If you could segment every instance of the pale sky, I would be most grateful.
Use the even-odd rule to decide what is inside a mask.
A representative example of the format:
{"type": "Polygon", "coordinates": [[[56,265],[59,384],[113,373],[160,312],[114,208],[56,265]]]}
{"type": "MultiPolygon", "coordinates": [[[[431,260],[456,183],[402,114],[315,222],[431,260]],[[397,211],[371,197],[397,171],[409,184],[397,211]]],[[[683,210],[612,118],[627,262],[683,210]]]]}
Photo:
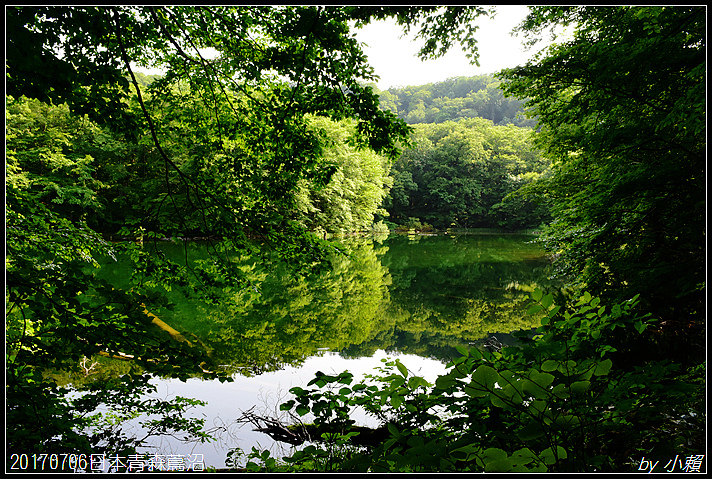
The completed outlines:
{"type": "Polygon", "coordinates": [[[472,64],[458,45],[453,46],[445,56],[436,60],[422,61],[416,56],[423,40],[414,40],[414,33],[400,38],[403,30],[392,20],[376,22],[356,31],[358,40],[368,45],[363,48],[380,80],[377,85],[380,90],[401,86],[420,85],[442,81],[455,76],[472,76],[493,73],[502,69],[523,64],[534,53],[525,51],[521,39],[510,35],[511,30],[522,21],[528,12],[528,6],[500,5],[496,7],[497,14],[494,20],[486,17],[479,17],[476,22],[480,26],[474,35],[478,42],[480,68],[472,64]]]}

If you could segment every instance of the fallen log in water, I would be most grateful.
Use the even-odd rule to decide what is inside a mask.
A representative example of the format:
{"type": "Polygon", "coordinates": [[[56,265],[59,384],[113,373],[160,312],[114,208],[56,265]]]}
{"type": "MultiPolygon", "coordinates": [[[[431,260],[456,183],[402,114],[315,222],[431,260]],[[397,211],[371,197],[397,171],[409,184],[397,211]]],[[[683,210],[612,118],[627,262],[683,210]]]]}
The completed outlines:
{"type": "Polygon", "coordinates": [[[143,312],[152,319],[152,323],[159,327],[161,329],[166,332],[175,340],[181,342],[185,342],[192,347],[192,343],[188,340],[180,333],[169,325],[163,321],[154,314],[148,311],[148,310],[144,304],[140,304],[144,308],[143,312]]]}
{"type": "Polygon", "coordinates": [[[362,447],[374,447],[380,444],[388,438],[389,434],[387,426],[383,426],[376,428],[352,425],[346,430],[335,425],[304,424],[295,417],[291,418],[297,421],[292,424],[284,424],[280,419],[262,416],[255,413],[253,407],[236,420],[237,423],[248,423],[253,425],[253,430],[266,434],[276,441],[296,445],[300,445],[306,442],[319,442],[326,441],[329,435],[351,433],[355,432],[359,434],[350,438],[351,444],[362,447]]]}
{"type": "MultiPolygon", "coordinates": [[[[149,311],[142,302],[143,312],[145,314],[151,318],[153,324],[170,335],[173,340],[180,342],[184,342],[191,347],[194,346],[192,342],[186,338],[178,331],[149,311]]],[[[110,358],[129,361],[136,359],[134,355],[127,354],[122,352],[110,353],[106,351],[99,351],[99,355],[110,358]]],[[[206,364],[204,361],[200,366],[204,373],[211,372],[205,369],[206,364]]],[[[209,349],[201,341],[201,346],[209,353],[209,349]]]]}

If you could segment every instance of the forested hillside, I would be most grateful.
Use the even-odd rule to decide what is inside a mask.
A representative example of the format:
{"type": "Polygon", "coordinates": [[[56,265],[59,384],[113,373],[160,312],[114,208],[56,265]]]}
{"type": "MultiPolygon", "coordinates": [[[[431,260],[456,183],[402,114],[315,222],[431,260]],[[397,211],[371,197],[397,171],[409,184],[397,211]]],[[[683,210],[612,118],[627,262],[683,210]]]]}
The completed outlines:
{"type": "Polygon", "coordinates": [[[375,90],[379,96],[382,108],[388,109],[410,124],[423,123],[439,123],[469,118],[485,118],[497,125],[511,124],[523,127],[535,127],[536,119],[524,117],[524,100],[513,97],[505,97],[501,88],[501,81],[490,75],[478,75],[480,76],[450,78],[437,83],[391,88],[385,91],[375,90]]]}
{"type": "Polygon", "coordinates": [[[388,215],[384,219],[387,223],[414,229],[479,228],[494,228],[512,230],[538,227],[548,220],[548,208],[544,199],[531,196],[527,198],[515,192],[537,179],[547,177],[550,173],[548,160],[540,154],[533,142],[532,129],[537,119],[525,116],[523,100],[504,96],[500,81],[489,75],[451,78],[441,82],[397,88],[381,91],[371,86],[379,96],[381,108],[392,112],[412,126],[411,143],[396,160],[391,169],[392,186],[383,206],[388,215]]]}

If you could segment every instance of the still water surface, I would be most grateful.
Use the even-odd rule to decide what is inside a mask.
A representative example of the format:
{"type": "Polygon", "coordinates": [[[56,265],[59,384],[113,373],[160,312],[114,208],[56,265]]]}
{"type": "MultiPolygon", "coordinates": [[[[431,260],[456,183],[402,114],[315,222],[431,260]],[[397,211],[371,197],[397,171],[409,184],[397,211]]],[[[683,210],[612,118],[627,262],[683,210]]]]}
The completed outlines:
{"type": "MultiPolygon", "coordinates": [[[[218,441],[212,444],[186,445],[172,439],[155,440],[151,452],[204,455],[205,464],[223,468],[227,451],[237,446],[248,452],[253,446],[276,450],[277,446],[266,436],[233,421],[253,406],[267,416],[279,416],[279,404],[289,399],[289,388],[306,385],[316,372],[338,373],[349,369],[358,379],[373,372],[387,358],[398,358],[414,373],[432,381],[445,370],[445,363],[458,355],[455,346],[480,346],[491,334],[507,345],[511,331],[536,327],[535,321],[525,315],[528,293],[537,287],[547,288],[552,284],[550,263],[531,235],[470,234],[430,236],[406,235],[350,240],[351,256],[333,258],[330,270],[309,278],[297,277],[285,269],[268,270],[246,259],[244,268],[254,287],[231,290],[218,307],[176,298],[175,310],[154,313],[186,336],[210,349],[220,365],[234,377],[234,383],[224,383],[194,379],[184,382],[155,378],[161,397],[181,396],[205,400],[209,405],[194,411],[194,416],[206,418],[206,427],[215,429],[218,441]]],[[[162,244],[165,254],[184,257],[186,245],[190,257],[205,257],[204,244],[162,244]]],[[[112,274],[128,274],[115,269],[112,274]]]]}

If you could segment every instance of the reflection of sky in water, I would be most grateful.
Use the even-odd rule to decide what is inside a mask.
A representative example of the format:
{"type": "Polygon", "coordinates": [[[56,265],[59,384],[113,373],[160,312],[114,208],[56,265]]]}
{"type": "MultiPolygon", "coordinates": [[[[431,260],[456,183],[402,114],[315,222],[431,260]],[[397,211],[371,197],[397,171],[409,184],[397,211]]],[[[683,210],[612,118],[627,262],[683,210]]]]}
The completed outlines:
{"type": "MultiPolygon", "coordinates": [[[[445,365],[438,361],[413,355],[392,355],[379,350],[372,358],[345,359],[333,352],[307,359],[301,367],[288,367],[280,371],[266,373],[250,378],[236,375],[232,383],[194,379],[184,382],[177,380],[155,380],[158,390],[156,395],[161,398],[179,396],[206,401],[207,406],[190,409],[189,414],[193,417],[206,417],[205,429],[221,428],[215,435],[217,441],[201,444],[182,444],[175,438],[152,438],[154,447],[144,452],[160,454],[203,455],[206,466],[225,467],[226,454],[231,448],[239,447],[248,454],[253,447],[272,450],[272,456],[279,457],[290,454],[290,445],[277,444],[265,434],[253,431],[251,425],[234,425],[233,421],[254,406],[257,413],[272,417],[279,417],[285,414],[279,410],[279,405],[290,398],[289,389],[296,386],[305,387],[318,371],[328,374],[338,374],[348,369],[354,376],[353,385],[367,374],[376,373],[375,369],[384,365],[381,359],[399,359],[413,375],[421,376],[431,382],[445,372],[445,365]]],[[[362,424],[369,424],[369,418],[364,414],[356,414],[352,417],[362,424]]]]}

